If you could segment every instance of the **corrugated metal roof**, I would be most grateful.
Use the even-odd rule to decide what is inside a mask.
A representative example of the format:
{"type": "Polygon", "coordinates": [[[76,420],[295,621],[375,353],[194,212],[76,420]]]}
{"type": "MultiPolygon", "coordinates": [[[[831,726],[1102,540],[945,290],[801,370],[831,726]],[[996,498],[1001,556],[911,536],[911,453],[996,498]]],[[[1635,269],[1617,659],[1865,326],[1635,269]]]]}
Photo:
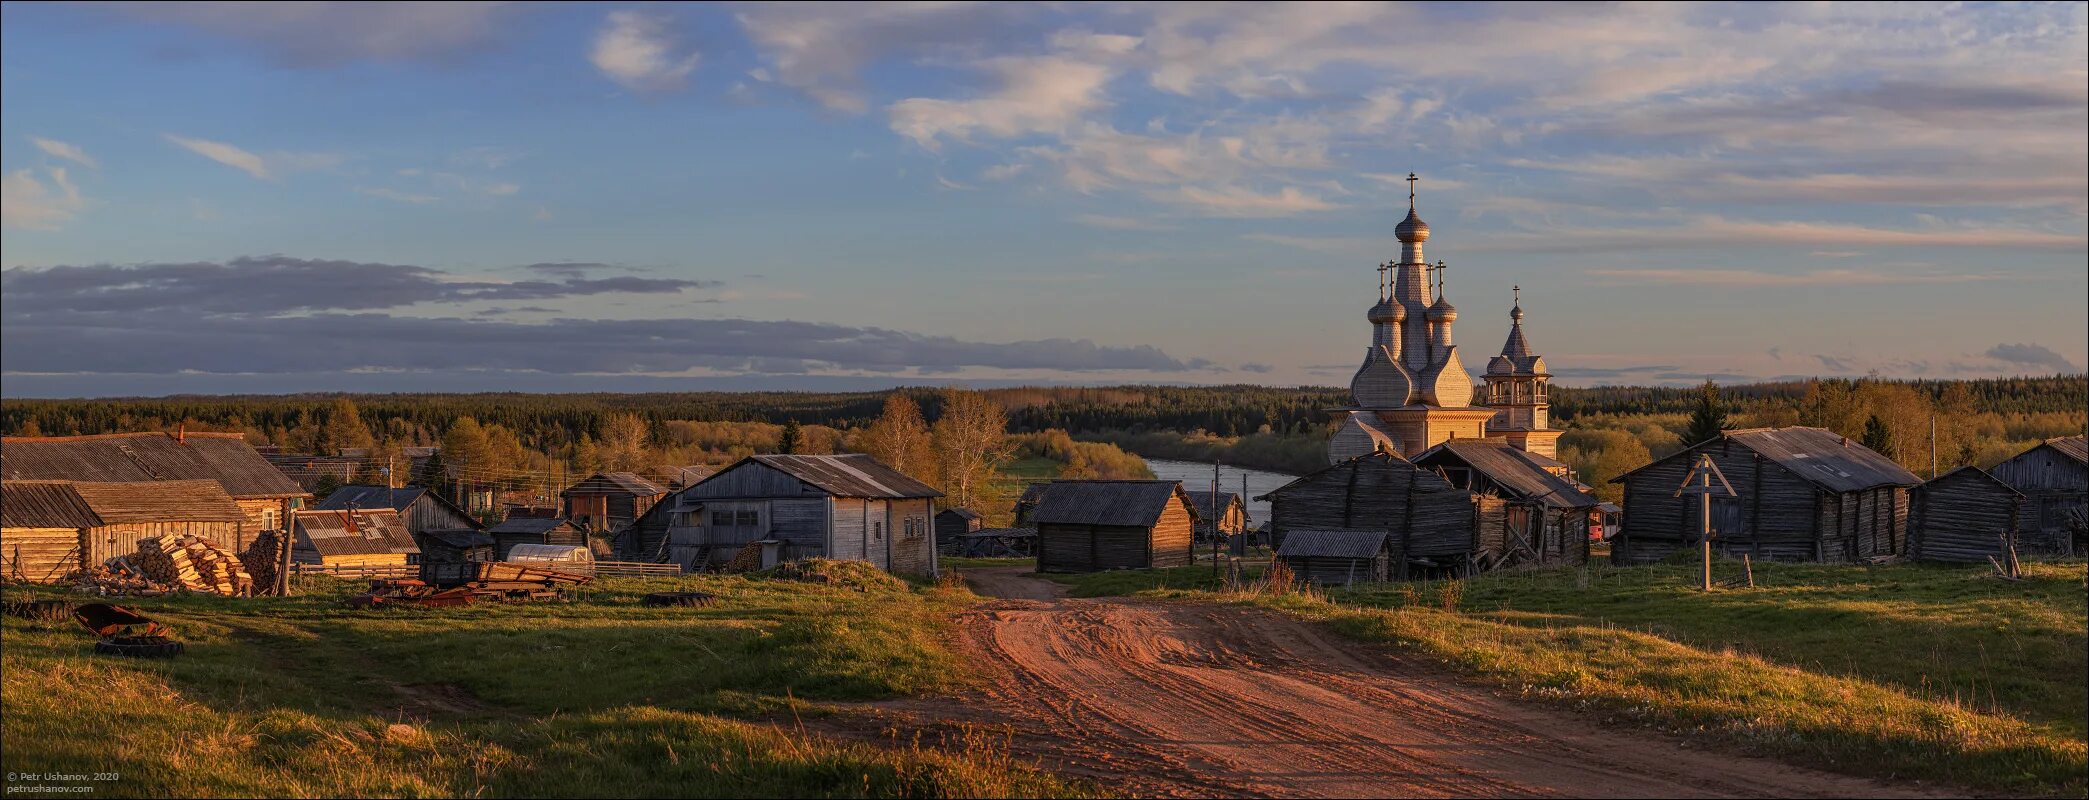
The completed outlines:
{"type": "Polygon", "coordinates": [[[639,496],[658,496],[667,492],[652,482],[632,472],[601,472],[589,477],[564,490],[564,494],[599,492],[625,492],[639,496]]]}
{"type": "Polygon", "coordinates": [[[15,528],[87,528],[102,525],[100,520],[69,483],[57,482],[0,480],[0,527],[15,528]]]}
{"type": "Polygon", "coordinates": [[[827,455],[787,455],[776,454],[751,456],[746,460],[752,460],[791,475],[836,496],[900,499],[942,497],[941,492],[890,467],[865,454],[827,455]]]}
{"type": "Polygon", "coordinates": [[[1528,453],[1498,439],[1452,439],[1429,449],[1415,458],[1414,463],[1425,468],[1434,468],[1450,461],[1459,462],[1487,476],[1500,486],[1516,495],[1515,499],[1540,503],[1553,508],[1579,508],[1596,506],[1601,502],[1571,481],[1546,469],[1548,459],[1528,453]]]}
{"type": "MultiPolygon", "coordinates": [[[[1169,502],[1179,499],[1187,505],[1188,499],[1177,481],[1155,480],[1073,480],[1054,482],[1028,520],[1032,525],[1061,524],[1143,527],[1155,524],[1165,511],[1169,502]]],[[[1191,514],[1194,519],[1198,514],[1191,508],[1191,514]]]]}
{"type": "Polygon", "coordinates": [[[2085,443],[2085,437],[2080,435],[2046,439],[2043,444],[2051,447],[2078,462],[2089,463],[2089,443],[2085,443]]]}
{"type": "Polygon", "coordinates": [[[398,513],[389,509],[353,510],[320,510],[298,511],[293,514],[298,540],[324,556],[399,554],[416,554],[421,551],[398,513]]]}
{"type": "Polygon", "coordinates": [[[1372,558],[1384,549],[1388,534],[1384,531],[1348,529],[1287,530],[1277,555],[1283,557],[1372,558]]]}
{"type": "Polygon", "coordinates": [[[1830,430],[1812,427],[1788,427],[1723,431],[1722,439],[1701,443],[1618,476],[1612,482],[1618,482],[1654,464],[1688,456],[1721,440],[1732,441],[1784,467],[1804,479],[1832,492],[1841,493],[1887,486],[1914,486],[1922,483],[1918,477],[1890,459],[1830,430]]]}
{"type": "Polygon", "coordinates": [[[239,433],[187,433],[178,440],[176,434],[145,432],[64,437],[8,437],[0,440],[0,477],[15,480],[61,480],[87,482],[132,482],[205,479],[219,482],[226,493],[236,498],[302,497],[310,494],[255,451],[239,433]]]}

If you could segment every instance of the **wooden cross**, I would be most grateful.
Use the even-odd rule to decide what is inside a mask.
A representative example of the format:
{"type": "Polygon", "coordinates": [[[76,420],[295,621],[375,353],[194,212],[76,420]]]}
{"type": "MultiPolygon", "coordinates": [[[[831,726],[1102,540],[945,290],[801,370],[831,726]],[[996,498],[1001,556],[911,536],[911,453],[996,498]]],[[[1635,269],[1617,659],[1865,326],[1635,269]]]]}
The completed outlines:
{"type": "Polygon", "coordinates": [[[1413,211],[1415,207],[1415,184],[1418,179],[1415,173],[1411,172],[1406,180],[1410,183],[1410,210],[1413,211]]]}

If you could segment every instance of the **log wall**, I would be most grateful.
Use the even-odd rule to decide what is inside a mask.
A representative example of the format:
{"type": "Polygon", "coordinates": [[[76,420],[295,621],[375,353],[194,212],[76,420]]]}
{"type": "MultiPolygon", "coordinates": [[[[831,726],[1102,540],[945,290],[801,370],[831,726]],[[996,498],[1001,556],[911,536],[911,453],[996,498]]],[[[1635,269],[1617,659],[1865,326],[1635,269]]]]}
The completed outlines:
{"type": "Polygon", "coordinates": [[[1912,557],[1924,560],[1963,562],[1985,562],[1989,556],[2003,557],[2005,537],[2013,536],[2022,506],[2022,497],[2010,489],[1973,470],[1961,470],[1938,478],[1920,487],[1913,493],[1915,530],[1912,535],[1912,557]]]}

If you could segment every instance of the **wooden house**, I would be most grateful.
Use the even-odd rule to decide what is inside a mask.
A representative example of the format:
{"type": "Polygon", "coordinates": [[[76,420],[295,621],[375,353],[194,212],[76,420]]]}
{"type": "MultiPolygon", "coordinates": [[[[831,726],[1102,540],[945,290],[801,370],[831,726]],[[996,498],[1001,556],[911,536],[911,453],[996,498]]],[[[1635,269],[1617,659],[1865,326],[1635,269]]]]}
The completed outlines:
{"type": "Polygon", "coordinates": [[[339,510],[377,508],[390,508],[400,513],[410,531],[417,535],[434,530],[480,530],[485,526],[438,492],[422,487],[406,487],[392,488],[383,486],[351,485],[340,487],[314,507],[319,510],[339,510]]]}
{"type": "Polygon", "coordinates": [[[1508,541],[1504,558],[1507,563],[1584,563],[1588,556],[1590,538],[1602,537],[1602,504],[1586,487],[1566,477],[1567,465],[1547,456],[1516,447],[1507,439],[1451,439],[1416,456],[1412,462],[1420,468],[1437,472],[1456,487],[1507,500],[1506,513],[1508,541]]]}
{"type": "Polygon", "coordinates": [[[311,494],[284,475],[236,433],[146,432],[58,437],[6,437],[0,440],[0,479],[120,483],[180,480],[215,480],[246,515],[242,540],[224,543],[240,549],[260,530],[282,530],[291,512],[310,499],[311,494]]]}
{"type": "Polygon", "coordinates": [[[1696,444],[1613,479],[1625,485],[1624,520],[1613,542],[1612,559],[1617,564],[1640,564],[1658,561],[1679,549],[1695,547],[1701,523],[1700,497],[1712,497],[1713,548],[1732,556],[1749,555],[1757,559],[1848,562],[1907,553],[1908,491],[1922,481],[1892,460],[1829,430],[1807,427],[1724,431],[1720,437],[1696,444]],[[1710,455],[1736,494],[1732,496],[1675,494],[1700,453],[1710,455]]]}
{"type": "Polygon", "coordinates": [[[217,482],[208,480],[153,481],[129,483],[86,483],[0,480],[0,566],[0,577],[42,583],[58,582],[69,572],[137,552],[139,540],[171,534],[200,536],[231,548],[244,537],[245,514],[217,482]]]}
{"type": "Polygon", "coordinates": [[[1053,482],[1028,519],[1037,530],[1037,570],[1041,572],[1082,572],[1186,566],[1192,563],[1193,529],[1197,516],[1179,482],[1162,480],[1074,480],[1053,482]]]}
{"type": "Polygon", "coordinates": [[[752,542],[768,542],[770,561],[822,558],[863,560],[894,573],[934,574],[937,568],[932,525],[940,492],[866,455],[776,455],[749,456],[657,504],[620,540],[618,550],[643,560],[664,560],[698,571],[723,565],[752,542]]]}
{"type": "Polygon", "coordinates": [[[1990,556],[2006,557],[2006,544],[2013,546],[2025,496],[1983,470],[1967,465],[1919,485],[1910,492],[1910,556],[1920,560],[1983,562],[1990,556]]]}
{"type": "Polygon", "coordinates": [[[402,566],[419,563],[421,553],[418,544],[399,513],[389,508],[348,510],[304,510],[293,513],[292,560],[300,564],[323,566],[402,566]]]}
{"type": "Polygon", "coordinates": [[[1389,579],[1391,557],[1388,533],[1384,530],[1331,530],[1301,529],[1288,532],[1275,557],[1292,572],[1297,583],[1325,586],[1346,586],[1362,582],[1377,582],[1389,579]]]}
{"type": "Polygon", "coordinates": [[[1377,530],[1387,532],[1391,576],[1400,580],[1419,574],[1469,575],[1508,562],[1512,548],[1506,519],[1509,501],[1459,488],[1433,470],[1424,470],[1392,452],[1383,451],[1351,458],[1295,480],[1260,497],[1271,503],[1270,532],[1280,550],[1292,530],[1377,530]]]}
{"type": "Polygon", "coordinates": [[[2089,448],[2082,435],[2050,439],[1998,464],[1988,471],[1995,477],[2023,494],[2027,500],[2018,520],[2018,546],[2021,554],[2051,554],[2073,556],[2089,553],[2089,541],[2085,541],[2085,526],[2089,526],[2089,448]]]}
{"type": "Polygon", "coordinates": [[[484,529],[494,540],[497,558],[504,559],[517,544],[547,544],[569,546],[584,546],[588,540],[587,532],[569,520],[554,518],[526,517],[511,517],[484,529]]]}
{"type": "Polygon", "coordinates": [[[603,472],[588,477],[561,492],[566,517],[585,530],[609,532],[620,530],[635,521],[668,493],[651,481],[631,472],[603,472]]]}
{"type": "Polygon", "coordinates": [[[1217,493],[1216,498],[1210,490],[1185,490],[1198,516],[1196,534],[1200,540],[1207,540],[1214,536],[1213,529],[1215,524],[1218,536],[1229,537],[1246,532],[1250,526],[1245,503],[1240,493],[1223,491],[1217,493]]]}
{"type": "Polygon", "coordinates": [[[983,518],[980,514],[969,509],[951,508],[936,513],[934,525],[937,542],[950,542],[958,540],[965,535],[979,531],[983,526],[983,518]]]}

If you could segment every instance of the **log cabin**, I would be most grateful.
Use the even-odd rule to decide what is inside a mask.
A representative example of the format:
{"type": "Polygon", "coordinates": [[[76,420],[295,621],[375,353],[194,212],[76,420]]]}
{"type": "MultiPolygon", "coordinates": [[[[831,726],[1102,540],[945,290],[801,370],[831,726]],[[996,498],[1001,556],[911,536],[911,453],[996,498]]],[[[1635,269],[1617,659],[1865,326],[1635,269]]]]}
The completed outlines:
{"type": "Polygon", "coordinates": [[[1984,562],[1991,556],[2003,559],[2009,546],[2013,546],[2025,496],[1987,472],[1967,465],[1917,486],[1911,491],[1910,556],[1922,560],[1969,562],[1984,562]]]}
{"type": "Polygon", "coordinates": [[[400,513],[410,531],[416,535],[435,530],[482,530],[485,526],[438,492],[424,487],[392,487],[364,485],[341,486],[314,507],[318,510],[344,510],[364,508],[390,508],[400,513]]]}
{"type": "Polygon", "coordinates": [[[1210,490],[1195,490],[1185,489],[1186,493],[1199,516],[1195,531],[1200,540],[1208,540],[1214,536],[1213,529],[1215,523],[1218,536],[1232,536],[1241,534],[1249,529],[1249,521],[1244,500],[1238,492],[1219,491],[1216,500],[1210,490]]]}
{"type": "Polygon", "coordinates": [[[1505,558],[1508,563],[1577,564],[1587,561],[1590,538],[1602,538],[1602,504],[1585,486],[1567,477],[1567,465],[1550,457],[1516,447],[1506,439],[1452,439],[1427,450],[1412,461],[1418,467],[1439,473],[1455,487],[1508,500],[1506,524],[1510,536],[1505,558]]]}
{"type": "Polygon", "coordinates": [[[2021,553],[2078,556],[2089,552],[2089,499],[2089,445],[2085,445],[2085,436],[2050,438],[1988,470],[1995,477],[2023,494],[2027,500],[2018,520],[2018,546],[2021,553]]]}
{"type": "Polygon", "coordinates": [[[1808,427],[1732,430],[1614,478],[1625,486],[1624,519],[1613,542],[1612,561],[1621,565],[1657,562],[1680,549],[1696,547],[1703,512],[1698,497],[1712,497],[1713,548],[1728,555],[1787,561],[1849,562],[1907,553],[1908,491],[1922,481],[1892,460],[1830,430],[1808,427]],[[1709,454],[1734,491],[1734,496],[1675,494],[1699,454],[1709,454]]]}
{"type": "Polygon", "coordinates": [[[596,532],[618,532],[639,518],[668,492],[647,479],[630,472],[603,472],[591,476],[561,491],[566,517],[584,530],[596,532]]]}
{"type": "Polygon", "coordinates": [[[1387,450],[1348,459],[1299,478],[1258,498],[1271,503],[1270,533],[1280,551],[1289,533],[1296,530],[1375,530],[1387,532],[1390,551],[1390,576],[1395,579],[1439,575],[1468,576],[1507,562],[1512,548],[1507,523],[1508,501],[1454,486],[1439,473],[1423,469],[1387,450]]]}
{"type": "Polygon", "coordinates": [[[421,564],[443,564],[489,562],[500,560],[501,555],[494,537],[480,529],[436,529],[414,532],[416,543],[421,552],[421,564]]]}
{"type": "Polygon", "coordinates": [[[1179,482],[1164,480],[1055,480],[1028,518],[1037,531],[1037,571],[1077,573],[1121,569],[1184,567],[1192,563],[1193,530],[1197,515],[1179,482]]]}
{"type": "Polygon", "coordinates": [[[119,483],[180,480],[215,480],[246,515],[239,540],[221,543],[242,550],[259,531],[283,529],[290,514],[312,498],[311,494],[274,467],[237,433],[146,432],[54,437],[6,437],[0,440],[0,479],[119,483]]]}
{"type": "Polygon", "coordinates": [[[388,508],[348,510],[301,510],[293,514],[292,561],[301,564],[329,567],[385,567],[418,564],[420,556],[419,546],[398,512],[388,508]]]}
{"type": "Polygon", "coordinates": [[[862,560],[896,574],[934,575],[938,568],[934,544],[935,501],[942,493],[866,455],[749,455],[655,505],[619,539],[617,551],[633,559],[681,564],[688,571],[720,568],[751,543],[765,542],[765,564],[811,558],[862,560]]]}
{"type": "Polygon", "coordinates": [[[215,480],[152,481],[125,483],[86,483],[0,480],[0,574],[8,579],[42,583],[57,582],[74,570],[98,565],[111,558],[136,553],[140,540],[167,535],[196,535],[227,546],[242,539],[247,516],[215,480]]]}

